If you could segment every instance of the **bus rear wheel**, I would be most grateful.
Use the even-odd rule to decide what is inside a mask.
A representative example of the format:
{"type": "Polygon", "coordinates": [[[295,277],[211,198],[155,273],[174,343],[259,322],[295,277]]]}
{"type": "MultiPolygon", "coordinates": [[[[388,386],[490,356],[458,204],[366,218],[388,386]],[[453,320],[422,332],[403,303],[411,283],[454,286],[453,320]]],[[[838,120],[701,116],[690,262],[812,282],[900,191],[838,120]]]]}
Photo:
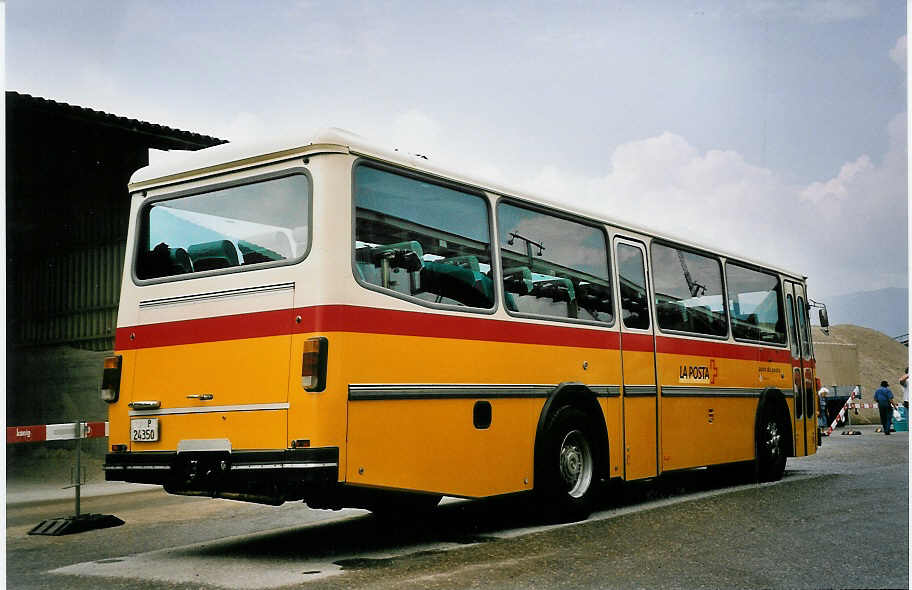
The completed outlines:
{"type": "Polygon", "coordinates": [[[599,459],[594,429],[584,413],[574,407],[566,406],[559,409],[550,419],[544,434],[544,443],[540,450],[542,455],[536,458],[536,490],[537,500],[548,516],[560,520],[583,520],[591,513],[597,493],[599,459]]]}
{"type": "Polygon", "coordinates": [[[785,432],[775,415],[773,411],[765,411],[757,432],[757,475],[760,482],[779,481],[782,477],[786,462],[785,432]]]}

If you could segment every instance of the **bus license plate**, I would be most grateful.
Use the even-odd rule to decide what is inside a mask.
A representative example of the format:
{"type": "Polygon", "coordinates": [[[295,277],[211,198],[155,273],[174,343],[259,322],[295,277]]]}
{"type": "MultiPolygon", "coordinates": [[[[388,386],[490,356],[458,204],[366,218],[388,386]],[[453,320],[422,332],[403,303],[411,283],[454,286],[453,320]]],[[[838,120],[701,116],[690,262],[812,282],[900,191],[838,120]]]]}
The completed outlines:
{"type": "Polygon", "coordinates": [[[150,419],[135,419],[131,420],[131,441],[136,442],[154,442],[159,440],[159,418],[152,418],[150,419]]]}

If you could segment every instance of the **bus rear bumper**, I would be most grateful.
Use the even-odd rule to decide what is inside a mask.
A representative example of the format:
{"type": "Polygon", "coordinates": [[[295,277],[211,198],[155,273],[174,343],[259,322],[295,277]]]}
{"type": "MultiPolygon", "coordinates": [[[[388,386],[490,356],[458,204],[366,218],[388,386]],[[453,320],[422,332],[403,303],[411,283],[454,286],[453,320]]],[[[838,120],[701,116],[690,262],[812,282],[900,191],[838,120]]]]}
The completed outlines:
{"type": "Polygon", "coordinates": [[[206,451],[192,452],[162,451],[106,453],[104,468],[106,480],[163,485],[169,493],[184,495],[197,495],[235,499],[278,505],[287,500],[301,499],[308,488],[324,486],[338,482],[339,451],[337,447],[243,451],[206,451]]]}

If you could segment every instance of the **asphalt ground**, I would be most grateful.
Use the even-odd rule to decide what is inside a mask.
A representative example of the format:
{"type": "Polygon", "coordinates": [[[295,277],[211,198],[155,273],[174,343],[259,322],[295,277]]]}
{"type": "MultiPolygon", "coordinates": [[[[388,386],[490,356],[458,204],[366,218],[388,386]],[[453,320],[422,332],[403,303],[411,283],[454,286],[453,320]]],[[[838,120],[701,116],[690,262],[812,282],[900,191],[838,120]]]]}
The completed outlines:
{"type": "Polygon", "coordinates": [[[7,585],[13,588],[344,588],[909,588],[908,433],[876,434],[873,427],[860,427],[862,436],[832,435],[814,457],[789,460],[783,481],[770,484],[732,484],[728,474],[699,470],[608,488],[597,512],[584,522],[559,525],[543,524],[518,496],[484,501],[446,501],[432,516],[383,520],[363,511],[318,511],[297,503],[274,507],[210,499],[169,496],[158,490],[82,498],[82,511],[113,513],[127,522],[121,527],[58,537],[30,536],[26,532],[41,519],[72,514],[72,500],[21,501],[7,505],[7,585]]]}

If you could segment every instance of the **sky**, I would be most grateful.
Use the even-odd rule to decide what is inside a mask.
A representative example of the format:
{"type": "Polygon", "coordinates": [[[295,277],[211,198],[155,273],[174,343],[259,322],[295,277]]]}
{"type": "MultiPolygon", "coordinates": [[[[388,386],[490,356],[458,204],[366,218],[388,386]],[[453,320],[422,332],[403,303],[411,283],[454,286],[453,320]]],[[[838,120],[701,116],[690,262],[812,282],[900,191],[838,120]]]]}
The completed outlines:
{"type": "Polygon", "coordinates": [[[312,130],[335,125],[399,150],[427,155],[433,163],[588,210],[807,274],[811,298],[908,285],[908,204],[906,3],[901,0],[805,0],[484,2],[308,1],[220,2],[8,0],[5,13],[6,88],[240,142],[273,137],[305,137],[312,130]]]}

